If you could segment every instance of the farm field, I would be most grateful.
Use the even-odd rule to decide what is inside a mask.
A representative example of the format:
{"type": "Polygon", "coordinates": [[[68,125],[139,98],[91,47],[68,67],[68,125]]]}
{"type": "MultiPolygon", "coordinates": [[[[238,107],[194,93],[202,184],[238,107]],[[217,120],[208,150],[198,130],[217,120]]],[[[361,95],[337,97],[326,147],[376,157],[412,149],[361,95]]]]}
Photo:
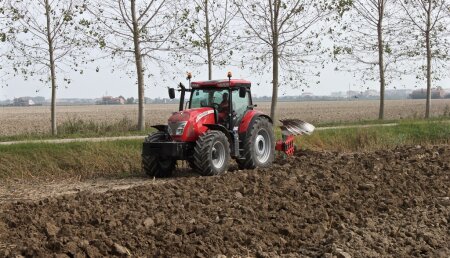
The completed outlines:
{"type": "MultiPolygon", "coordinates": [[[[268,257],[450,257],[448,224],[450,219],[450,133],[447,121],[426,122],[404,122],[391,127],[321,130],[299,142],[315,148],[301,148],[291,157],[278,156],[273,166],[265,169],[239,170],[234,162],[223,176],[201,177],[190,169],[185,163],[179,162],[174,177],[166,179],[149,178],[142,173],[140,160],[141,140],[133,140],[98,143],[38,144],[23,144],[1,147],[0,153],[0,199],[0,257],[268,257]]],[[[315,124],[344,121],[372,120],[377,118],[378,101],[350,101],[346,102],[315,102],[279,103],[280,118],[300,118],[315,124]]],[[[48,124],[48,107],[29,107],[25,108],[0,108],[0,135],[46,132],[48,124]]],[[[59,122],[83,120],[109,124],[126,119],[134,120],[137,106],[72,106],[59,108],[59,122]]],[[[386,119],[422,117],[424,107],[423,101],[388,101],[386,107],[386,119]]],[[[147,105],[147,124],[164,123],[177,105],[147,105]]],[[[433,101],[432,116],[448,115],[450,100],[433,101]]],[[[269,112],[269,103],[260,103],[260,109],[269,112]]]]}
{"type": "MultiPolygon", "coordinates": [[[[321,102],[318,101],[314,102],[279,102],[278,109],[279,118],[296,118],[305,120],[314,124],[320,123],[368,120],[373,120],[378,118],[378,101],[327,101],[321,102]]],[[[45,133],[49,132],[50,116],[49,107],[45,106],[40,106],[36,107],[0,107],[0,136],[6,136],[22,134],[45,133]]],[[[112,124],[125,119],[134,123],[137,119],[137,105],[109,106],[104,106],[95,105],[91,106],[61,106],[57,107],[57,111],[58,125],[70,120],[74,121],[80,119],[86,121],[94,121],[98,123],[112,124]]],[[[396,100],[392,101],[386,101],[385,114],[386,119],[418,118],[423,117],[425,106],[425,100],[396,100]]],[[[178,105],[172,104],[150,104],[146,106],[146,118],[147,124],[157,124],[166,123],[167,119],[171,113],[177,110],[178,105]]],[[[434,116],[439,116],[450,113],[450,99],[443,100],[432,100],[431,113],[434,116]]],[[[257,103],[259,109],[267,113],[270,111],[270,103],[267,102],[257,103]]]]}
{"type": "Polygon", "coordinates": [[[380,151],[347,153],[308,151],[300,152],[290,159],[279,159],[273,168],[238,171],[231,169],[227,174],[217,177],[204,177],[180,175],[174,178],[159,180],[136,178],[114,182],[96,181],[50,187],[33,184],[28,192],[14,196],[11,191],[0,191],[0,257],[98,257],[102,256],[133,257],[370,257],[450,257],[448,222],[450,218],[450,147],[444,145],[431,147],[418,146],[393,148],[380,151]]]}

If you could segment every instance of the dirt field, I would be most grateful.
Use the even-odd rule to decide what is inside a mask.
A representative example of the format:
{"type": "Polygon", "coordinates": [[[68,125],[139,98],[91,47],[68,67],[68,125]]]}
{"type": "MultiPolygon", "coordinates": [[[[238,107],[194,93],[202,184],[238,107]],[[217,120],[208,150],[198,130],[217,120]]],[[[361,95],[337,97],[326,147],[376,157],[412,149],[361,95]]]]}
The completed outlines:
{"type": "MultiPolygon", "coordinates": [[[[323,122],[355,121],[360,120],[369,120],[378,118],[378,101],[329,101],[325,102],[279,102],[279,114],[280,118],[297,118],[314,123],[323,122]]],[[[10,135],[40,132],[48,132],[50,123],[49,107],[43,106],[39,107],[0,107],[0,135],[10,135]]],[[[136,122],[137,110],[137,105],[125,105],[123,106],[62,106],[57,108],[57,118],[59,124],[70,119],[76,119],[91,120],[99,122],[112,123],[126,118],[136,122]]],[[[422,117],[425,111],[425,100],[398,100],[398,101],[386,101],[386,119],[392,119],[422,117]]],[[[177,110],[177,105],[146,105],[146,111],[147,115],[146,119],[149,124],[153,124],[166,123],[167,119],[172,112],[177,110]]],[[[444,100],[433,100],[431,112],[433,116],[438,116],[450,111],[450,99],[444,100]]],[[[258,108],[269,114],[270,107],[270,103],[264,102],[259,104],[258,108]]]]}
{"type": "Polygon", "coordinates": [[[59,195],[56,187],[35,187],[37,194],[29,195],[20,190],[15,197],[10,191],[0,191],[0,257],[15,257],[20,254],[27,257],[48,257],[56,253],[59,257],[138,256],[145,257],[220,257],[237,255],[243,257],[450,257],[450,146],[425,147],[415,146],[368,153],[343,154],[326,152],[303,152],[288,160],[281,160],[273,168],[250,171],[232,171],[221,177],[178,177],[166,180],[147,180],[140,184],[135,183],[140,179],[121,181],[120,185],[97,182],[90,188],[88,183],[69,189],[59,188],[64,195],[59,195]]]}

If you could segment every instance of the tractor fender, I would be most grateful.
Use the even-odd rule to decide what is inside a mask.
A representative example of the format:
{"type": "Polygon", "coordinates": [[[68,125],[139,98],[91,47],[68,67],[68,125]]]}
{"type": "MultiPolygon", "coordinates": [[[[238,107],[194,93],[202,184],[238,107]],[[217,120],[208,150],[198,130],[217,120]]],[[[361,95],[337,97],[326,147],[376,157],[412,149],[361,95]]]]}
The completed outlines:
{"type": "Polygon", "coordinates": [[[267,115],[259,111],[251,110],[246,113],[241,121],[239,128],[239,135],[245,137],[249,128],[251,128],[253,124],[258,117],[263,117],[267,118],[273,125],[273,121],[270,116],[267,115]]]}
{"type": "Polygon", "coordinates": [[[223,132],[226,135],[230,142],[231,143],[233,142],[233,138],[229,131],[228,132],[227,128],[222,125],[218,124],[204,124],[202,125],[206,127],[210,130],[215,130],[223,132]]]}
{"type": "Polygon", "coordinates": [[[168,130],[168,125],[155,125],[151,126],[151,127],[156,129],[161,132],[166,132],[167,134],[168,130]]]}

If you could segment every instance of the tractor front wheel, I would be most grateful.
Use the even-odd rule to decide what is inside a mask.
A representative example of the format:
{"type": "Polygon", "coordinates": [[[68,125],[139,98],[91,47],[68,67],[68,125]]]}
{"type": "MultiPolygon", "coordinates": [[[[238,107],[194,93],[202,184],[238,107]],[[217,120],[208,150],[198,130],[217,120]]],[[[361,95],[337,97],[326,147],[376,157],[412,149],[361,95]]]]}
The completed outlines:
{"type": "MultiPolygon", "coordinates": [[[[176,161],[171,159],[163,159],[157,156],[150,155],[146,155],[142,154],[142,166],[143,170],[148,176],[153,177],[170,177],[174,170],[176,165],[176,161]]],[[[164,132],[156,132],[146,137],[145,142],[160,142],[169,141],[169,135],[164,132]]]]}
{"type": "Polygon", "coordinates": [[[240,169],[252,169],[256,167],[268,167],[272,165],[274,159],[275,145],[275,141],[272,123],[265,117],[258,117],[254,122],[248,133],[244,141],[244,146],[243,159],[238,159],[237,162],[240,169]]]}
{"type": "Polygon", "coordinates": [[[208,131],[198,138],[196,145],[194,149],[194,163],[198,171],[201,175],[206,176],[219,175],[224,173],[228,169],[230,157],[230,151],[229,142],[227,136],[223,132],[217,131],[208,131]]]}

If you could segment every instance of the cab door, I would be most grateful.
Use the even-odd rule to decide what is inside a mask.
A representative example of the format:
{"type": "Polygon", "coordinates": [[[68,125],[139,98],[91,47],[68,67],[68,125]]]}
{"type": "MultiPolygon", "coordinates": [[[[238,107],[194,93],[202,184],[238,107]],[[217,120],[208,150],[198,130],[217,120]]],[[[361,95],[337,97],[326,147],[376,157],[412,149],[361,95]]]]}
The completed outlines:
{"type": "Polygon", "coordinates": [[[233,122],[233,126],[238,126],[244,115],[247,111],[249,107],[250,103],[250,95],[248,92],[243,99],[239,95],[239,90],[235,90],[233,91],[232,92],[232,96],[233,122]]]}

